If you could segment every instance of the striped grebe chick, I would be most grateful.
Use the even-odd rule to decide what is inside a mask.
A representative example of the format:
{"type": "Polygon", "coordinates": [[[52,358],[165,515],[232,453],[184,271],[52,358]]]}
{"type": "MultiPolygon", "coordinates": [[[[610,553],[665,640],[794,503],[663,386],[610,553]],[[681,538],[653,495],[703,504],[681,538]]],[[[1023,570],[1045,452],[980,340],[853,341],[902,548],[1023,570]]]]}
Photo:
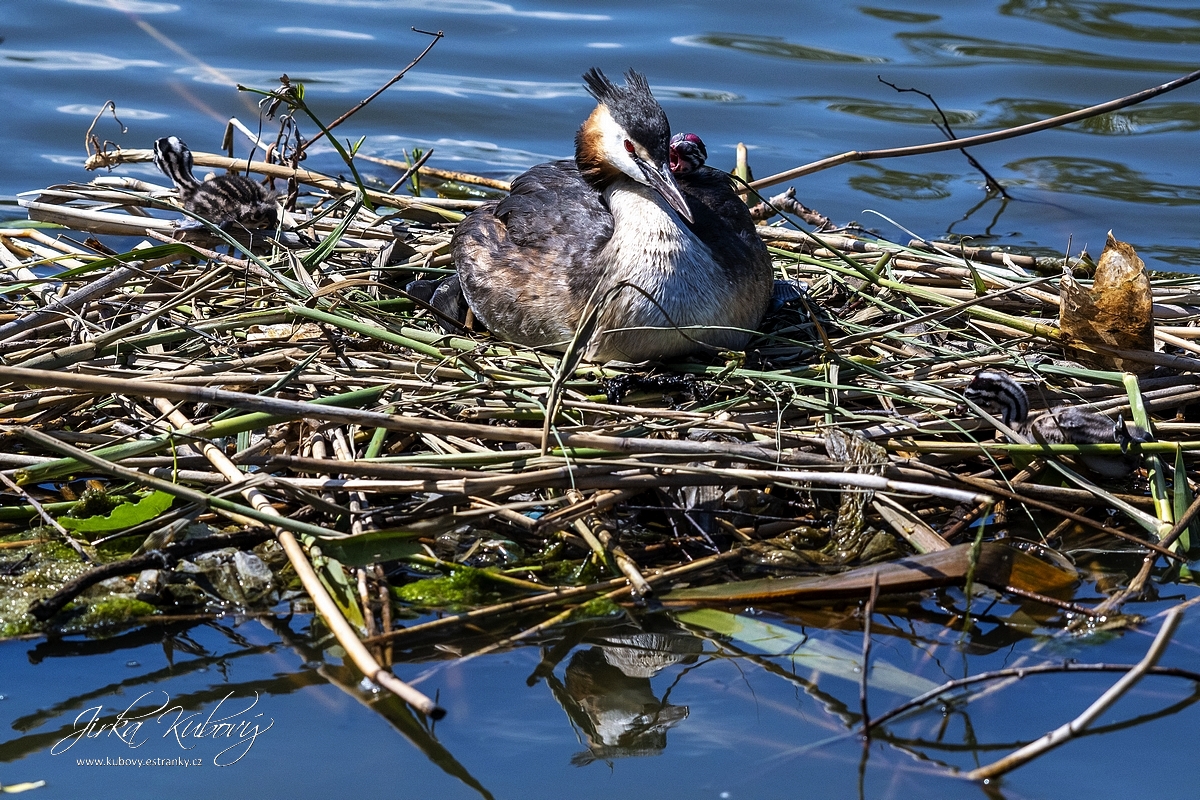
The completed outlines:
{"type": "Polygon", "coordinates": [[[585,86],[599,104],[577,132],[575,159],[537,165],[514,180],[509,197],[480,207],[459,225],[451,247],[463,293],[476,318],[496,336],[526,345],[562,350],[575,334],[592,303],[603,306],[584,356],[594,362],[662,360],[707,351],[744,348],[765,313],[773,288],[770,260],[746,256],[750,248],[731,231],[707,241],[692,228],[696,220],[670,169],[669,123],[643,76],[629,70],[624,87],[616,85],[594,68],[584,75],[585,86]]]}
{"type": "MultiPolygon", "coordinates": [[[[220,227],[238,224],[247,228],[275,228],[278,222],[275,192],[246,176],[229,174],[217,176],[207,181],[197,180],[193,173],[194,164],[192,154],[185,143],[176,136],[159,138],[154,144],[154,158],[156,166],[173,182],[178,192],[181,203],[186,210],[220,227]]],[[[188,220],[178,227],[185,228],[201,226],[194,220],[188,220]]]]}
{"type": "MultiPolygon", "coordinates": [[[[1149,441],[1149,435],[1138,426],[1128,424],[1120,417],[1116,422],[1103,414],[1069,405],[1050,409],[1030,420],[1027,390],[1007,373],[1000,370],[986,369],[976,373],[963,395],[991,413],[997,414],[1004,423],[1032,441],[1047,444],[1120,444],[1125,451],[1132,443],[1149,441]]],[[[1110,477],[1121,477],[1136,468],[1138,461],[1136,454],[1127,452],[1118,458],[1088,454],[1079,457],[1081,462],[1098,474],[1110,477]]]]}
{"type": "Polygon", "coordinates": [[[737,193],[730,174],[706,165],[707,151],[702,139],[694,133],[679,133],[672,137],[670,145],[670,166],[693,217],[689,227],[713,252],[720,263],[743,263],[751,265],[748,269],[770,275],[772,271],[770,256],[747,205],[737,193]]]}

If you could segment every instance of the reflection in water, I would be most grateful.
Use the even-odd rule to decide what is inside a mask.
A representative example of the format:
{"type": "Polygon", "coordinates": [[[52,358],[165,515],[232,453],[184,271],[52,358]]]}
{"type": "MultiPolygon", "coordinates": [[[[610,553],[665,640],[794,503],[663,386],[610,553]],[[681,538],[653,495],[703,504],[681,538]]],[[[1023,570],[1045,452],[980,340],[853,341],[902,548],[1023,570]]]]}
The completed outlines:
{"type": "Polygon", "coordinates": [[[991,40],[945,33],[921,33],[901,32],[896,35],[914,54],[931,65],[938,62],[960,64],[965,59],[1011,63],[1028,63],[1061,67],[1079,67],[1101,70],[1117,70],[1129,72],[1189,73],[1195,68],[1195,63],[1162,61],[1114,56],[1110,53],[1104,53],[1047,46],[999,42],[991,40]]]}
{"type": "Polygon", "coordinates": [[[74,70],[103,71],[122,70],[128,67],[160,67],[165,66],[157,61],[138,59],[123,59],[92,52],[55,50],[23,51],[4,49],[0,54],[0,67],[19,67],[43,70],[74,70]]]}
{"type": "Polygon", "coordinates": [[[679,36],[671,39],[672,44],[694,47],[711,47],[735,50],[741,52],[772,57],[806,61],[849,63],[885,63],[887,59],[879,57],[858,55],[790,42],[781,37],[746,34],[718,33],[710,33],[701,35],[679,36]]]}
{"type": "MultiPolygon", "coordinates": [[[[1093,134],[1114,135],[1154,134],[1178,131],[1190,132],[1200,130],[1200,107],[1196,103],[1176,102],[1157,102],[1153,104],[1133,107],[1087,119],[1071,125],[1067,129],[1093,134]]],[[[1023,98],[1000,98],[988,103],[995,111],[996,117],[988,120],[988,126],[997,129],[1013,127],[1064,114],[1078,109],[1068,104],[1047,100],[1023,98]]]]}
{"type": "Polygon", "coordinates": [[[1046,190],[1065,193],[1089,195],[1117,201],[1172,206],[1186,206],[1200,204],[1200,187],[1153,182],[1141,173],[1117,162],[1073,157],[1041,157],[1016,160],[1006,165],[1007,169],[1025,176],[1025,182],[1046,190]]]}
{"type": "MultiPolygon", "coordinates": [[[[922,105],[897,105],[896,103],[850,97],[828,96],[811,96],[795,98],[800,102],[809,102],[822,105],[828,110],[879,121],[906,124],[918,124],[928,126],[937,116],[928,104],[922,105]]],[[[955,110],[942,108],[952,126],[969,126],[981,116],[978,112],[969,110],[955,110]]]]}
{"type": "Polygon", "coordinates": [[[680,632],[634,632],[603,637],[600,645],[575,652],[565,670],[564,680],[560,682],[552,673],[546,677],[549,687],[577,730],[582,733],[588,750],[573,757],[571,762],[579,767],[597,760],[610,761],[618,758],[659,754],[667,747],[666,731],[688,717],[688,707],[671,705],[667,700],[669,689],[659,700],[649,680],[670,665],[694,662],[704,646],[700,639],[680,632]]]}
{"type": "Polygon", "coordinates": [[[950,183],[957,179],[957,175],[929,172],[921,173],[890,169],[874,164],[857,165],[859,173],[850,177],[848,183],[853,188],[878,197],[899,201],[908,200],[932,200],[941,199],[951,196],[950,183]]]}
{"type": "Polygon", "coordinates": [[[1075,32],[1114,40],[1179,44],[1192,44],[1200,42],[1200,10],[1193,8],[1174,8],[1160,5],[1108,2],[1081,2],[1074,0],[1012,0],[1000,7],[1000,13],[1011,16],[1028,18],[1075,32]],[[1141,21],[1140,25],[1129,18],[1141,21]],[[1192,25],[1180,24],[1191,21],[1192,25]]]}

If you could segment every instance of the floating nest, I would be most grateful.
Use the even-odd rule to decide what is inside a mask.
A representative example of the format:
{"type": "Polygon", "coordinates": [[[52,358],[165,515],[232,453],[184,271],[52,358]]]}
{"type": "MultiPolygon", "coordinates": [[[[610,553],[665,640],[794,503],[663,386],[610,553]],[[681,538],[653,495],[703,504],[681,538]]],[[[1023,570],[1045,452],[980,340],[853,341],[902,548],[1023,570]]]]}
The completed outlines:
{"type": "MultiPolygon", "coordinates": [[[[786,221],[760,226],[780,279],[792,287],[745,352],[636,369],[584,364],[564,375],[562,356],[456,330],[404,287],[450,273],[453,225],[495,188],[422,175],[426,197],[396,195],[310,172],[255,162],[249,169],[291,182],[294,202],[280,232],[177,231],[180,215],[169,187],[114,176],[20,195],[32,222],[0,228],[5,288],[0,297],[0,576],[3,631],[82,630],[159,615],[252,608],[313,594],[312,571],[342,617],[386,661],[382,648],[458,635],[463,621],[484,624],[491,648],[580,614],[604,614],[625,601],[682,606],[817,601],[956,584],[1041,605],[1048,626],[1097,625],[1156,581],[1191,580],[1186,565],[1197,437],[1200,277],[1155,276],[1146,283],[1154,315],[1150,347],[1075,334],[1058,326],[1064,283],[1089,291],[1090,258],[1040,258],[943,242],[894,243],[857,228],[805,233],[786,221]],[[1006,371],[1027,386],[1033,411],[1069,403],[1135,422],[1150,434],[1143,442],[1081,445],[1030,441],[964,398],[963,390],[982,367],[1006,371]],[[1102,479],[1087,470],[1086,458],[1134,461],[1128,474],[1102,479]],[[1112,595],[1097,608],[1073,601],[1081,580],[1112,595]],[[432,606],[459,612],[419,626],[400,625],[432,606]]],[[[151,160],[151,151],[128,150],[92,159],[91,167],[151,160]]],[[[245,169],[246,162],[197,153],[198,166],[245,169]]]]}

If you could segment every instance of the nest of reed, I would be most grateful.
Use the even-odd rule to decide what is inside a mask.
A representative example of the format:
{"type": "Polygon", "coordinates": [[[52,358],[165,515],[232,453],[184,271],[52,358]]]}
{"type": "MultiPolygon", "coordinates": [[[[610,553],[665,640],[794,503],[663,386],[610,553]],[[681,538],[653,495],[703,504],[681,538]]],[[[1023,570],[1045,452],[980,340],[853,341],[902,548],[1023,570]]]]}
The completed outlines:
{"type": "MultiPolygon", "coordinates": [[[[1115,353],[1067,339],[1057,326],[1063,269],[1087,276],[1088,259],[1037,258],[946,243],[891,243],[860,229],[804,233],[784,223],[760,227],[781,278],[796,282],[796,297],[772,313],[746,353],[638,370],[583,364],[563,375],[563,359],[468,331],[445,333],[433,311],[403,291],[410,281],[449,273],[452,228],[478,201],[480,188],[424,177],[444,190],[437,199],[358,191],[353,184],[301,170],[256,163],[253,168],[292,181],[299,201],[282,234],[176,233],[170,188],[113,176],[21,195],[35,226],[0,228],[0,256],[7,286],[0,296],[0,516],[7,633],[65,625],[79,602],[33,623],[27,605],[107,562],[135,565],[106,589],[139,597],[133,616],[180,606],[240,604],[207,583],[193,596],[132,583],[148,564],[169,571],[213,542],[258,554],[274,575],[272,600],[297,588],[262,519],[244,513],[255,490],[301,542],[346,616],[368,635],[387,636],[409,606],[517,607],[559,620],[594,597],[730,604],[853,596],[874,581],[889,589],[887,566],[950,551],[958,583],[995,540],[1054,566],[1051,578],[976,575],[995,590],[1049,606],[1048,625],[1112,616],[1151,545],[1174,533],[1148,580],[1185,580],[1196,431],[1200,277],[1153,277],[1158,349],[1115,353]],[[1119,445],[1013,444],[963,401],[962,390],[980,367],[1004,369],[1028,385],[1035,409],[1069,401],[1139,422],[1155,439],[1138,445],[1141,466],[1117,482],[1088,476],[1071,458],[1087,452],[1121,458],[1119,445]],[[875,576],[854,590],[773,595],[762,588],[848,577],[875,576]],[[1071,602],[1080,579],[1115,595],[1099,610],[1071,602]],[[206,453],[216,449],[242,475],[235,489],[206,453]],[[1134,380],[1096,363],[1106,356],[1142,371],[1134,380]],[[685,585],[717,587],[699,601],[678,590],[685,585]],[[431,584],[429,576],[456,576],[458,584],[431,584]],[[175,552],[161,564],[135,559],[175,552]],[[104,523],[124,509],[128,524],[104,523]]],[[[91,163],[150,161],[149,151],[124,150],[91,163]]],[[[246,163],[198,153],[197,165],[218,169],[246,163]]]]}

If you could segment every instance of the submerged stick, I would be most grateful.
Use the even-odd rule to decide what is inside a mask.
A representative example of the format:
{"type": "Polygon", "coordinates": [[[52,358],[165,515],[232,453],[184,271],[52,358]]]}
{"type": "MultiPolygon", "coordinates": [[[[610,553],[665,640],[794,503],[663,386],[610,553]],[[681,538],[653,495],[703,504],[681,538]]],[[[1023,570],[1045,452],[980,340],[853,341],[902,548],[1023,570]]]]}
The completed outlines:
{"type": "Polygon", "coordinates": [[[1081,714],[1070,722],[1048,733],[1039,739],[988,765],[967,772],[962,777],[974,781],[987,780],[1003,774],[1082,734],[1099,716],[1128,691],[1158,662],[1169,643],[1172,636],[1182,619],[1183,611],[1175,607],[1166,619],[1146,654],[1137,664],[1081,714]]]}

